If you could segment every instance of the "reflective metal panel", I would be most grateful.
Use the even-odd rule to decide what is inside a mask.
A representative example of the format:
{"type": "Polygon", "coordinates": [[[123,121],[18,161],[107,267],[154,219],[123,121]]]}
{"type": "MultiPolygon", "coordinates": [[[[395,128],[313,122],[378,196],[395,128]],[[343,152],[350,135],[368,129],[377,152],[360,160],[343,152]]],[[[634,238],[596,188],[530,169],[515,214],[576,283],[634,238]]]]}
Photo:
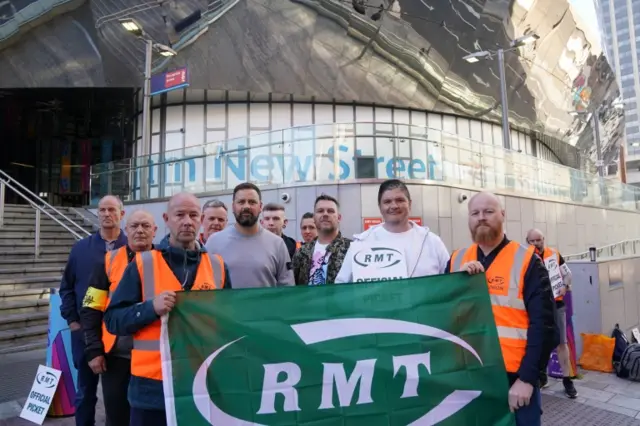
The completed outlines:
{"type": "MultiPolygon", "coordinates": [[[[578,152],[589,165],[595,160],[591,128],[568,112],[593,110],[601,104],[609,105],[620,95],[613,73],[592,36],[579,27],[566,0],[395,0],[268,0],[181,0],[157,2],[90,0],[9,0],[0,11],[0,51],[1,87],[141,86],[143,42],[125,31],[117,19],[134,16],[152,38],[179,51],[175,59],[155,58],[154,72],[186,65],[189,69],[192,88],[208,88],[248,92],[290,94],[302,100],[357,102],[408,106],[500,122],[501,115],[499,73],[495,56],[472,65],[462,60],[463,56],[478,51],[509,47],[512,39],[534,32],[540,37],[534,44],[505,54],[505,66],[511,126],[531,131],[567,165],[580,167],[578,152]],[[174,25],[199,10],[202,18],[178,33],[174,25]]],[[[623,115],[602,110],[602,136],[605,162],[616,161],[623,127],[623,115]]]]}

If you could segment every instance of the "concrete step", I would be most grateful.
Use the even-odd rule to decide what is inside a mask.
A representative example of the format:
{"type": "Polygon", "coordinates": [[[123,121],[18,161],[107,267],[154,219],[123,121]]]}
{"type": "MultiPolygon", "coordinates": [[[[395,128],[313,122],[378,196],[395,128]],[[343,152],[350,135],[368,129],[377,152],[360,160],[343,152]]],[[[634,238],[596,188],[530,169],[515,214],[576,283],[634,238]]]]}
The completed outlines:
{"type": "Polygon", "coordinates": [[[12,289],[0,288],[0,303],[7,301],[7,302],[14,301],[29,301],[46,299],[48,300],[50,296],[50,289],[46,288],[38,288],[16,289],[12,289]]]}
{"type": "Polygon", "coordinates": [[[49,299],[26,300],[22,300],[0,301],[0,317],[5,315],[23,313],[44,312],[48,312],[49,306],[49,299]]]}
{"type": "Polygon", "coordinates": [[[25,327],[12,329],[8,330],[0,331],[0,353],[18,352],[17,347],[21,347],[20,351],[25,350],[25,345],[44,345],[46,348],[48,329],[48,325],[35,325],[25,327]]]}
{"type": "MultiPolygon", "coordinates": [[[[35,215],[31,216],[26,215],[22,215],[17,217],[9,218],[5,217],[3,226],[5,227],[13,225],[31,226],[35,226],[35,215]]],[[[57,222],[45,214],[41,214],[41,225],[54,225],[60,226],[57,222]]],[[[56,217],[59,221],[70,227],[74,225],[70,225],[66,219],[58,217],[56,217]]],[[[72,220],[82,226],[84,222],[80,219],[77,219],[69,217],[72,220]]]]}
{"type": "Polygon", "coordinates": [[[40,289],[59,288],[61,279],[61,275],[51,275],[53,276],[21,277],[4,279],[0,279],[0,291],[5,291],[29,289],[40,289]]]}
{"type": "MultiPolygon", "coordinates": [[[[6,227],[0,230],[0,239],[23,239],[34,240],[36,233],[34,227],[32,227],[28,230],[16,230],[11,227],[6,227]]],[[[48,239],[55,238],[76,240],[75,236],[67,230],[61,227],[57,227],[60,229],[45,229],[47,230],[40,229],[40,239],[48,239]]],[[[79,230],[75,230],[73,231],[82,236],[79,230]]]]}
{"type": "MultiPolygon", "coordinates": [[[[73,244],[77,240],[74,235],[68,232],[52,233],[40,233],[40,240],[41,244],[45,242],[51,242],[52,244],[67,243],[73,244]]],[[[30,235],[25,235],[17,232],[13,237],[5,235],[5,232],[0,232],[0,246],[10,245],[11,241],[16,244],[27,243],[32,244],[35,240],[35,232],[30,235]]]]}
{"type": "Polygon", "coordinates": [[[60,266],[46,267],[38,266],[40,267],[26,267],[22,266],[14,267],[7,267],[4,265],[0,265],[0,279],[6,279],[22,277],[27,276],[47,276],[62,275],[64,271],[64,265],[60,266]]]}
{"type": "MultiPolygon", "coordinates": [[[[14,223],[5,223],[4,227],[0,229],[0,235],[4,232],[33,232],[35,228],[34,223],[30,225],[18,225],[14,223]]],[[[70,232],[60,225],[56,223],[41,223],[40,228],[41,232],[63,232],[68,233],[70,232]]],[[[93,232],[93,227],[90,225],[83,225],[78,223],[81,227],[89,232],[93,232]]],[[[80,234],[81,232],[79,228],[69,225],[68,225],[73,231],[80,234]]]]}
{"type": "Polygon", "coordinates": [[[44,338],[28,343],[20,343],[19,341],[14,343],[6,343],[0,346],[0,355],[4,355],[16,353],[17,354],[22,353],[26,353],[31,351],[42,350],[47,348],[47,336],[42,337],[44,338]]]}
{"type": "MultiPolygon", "coordinates": [[[[23,239],[4,239],[0,238],[0,252],[5,252],[8,250],[34,248],[35,240],[31,238],[23,239]]],[[[69,251],[75,242],[75,240],[69,239],[57,239],[59,238],[46,239],[40,238],[40,249],[44,252],[53,252],[50,250],[66,247],[69,251]]]]}
{"type": "Polygon", "coordinates": [[[52,256],[44,256],[40,259],[30,258],[26,258],[8,259],[0,258],[0,270],[14,268],[23,268],[27,269],[32,268],[40,268],[57,267],[64,268],[69,257],[65,255],[54,255],[52,256]]]}
{"type": "MultiPolygon", "coordinates": [[[[0,250],[0,264],[3,264],[12,260],[36,260],[33,243],[30,247],[14,248],[10,250],[6,249],[7,248],[0,250]]],[[[59,246],[46,247],[46,249],[41,248],[40,253],[37,259],[42,259],[40,260],[63,257],[68,258],[71,249],[71,245],[59,246]]]]}
{"type": "Polygon", "coordinates": [[[18,329],[31,326],[39,326],[48,325],[49,311],[45,312],[33,312],[16,314],[4,315],[0,317],[0,331],[18,329]]]}

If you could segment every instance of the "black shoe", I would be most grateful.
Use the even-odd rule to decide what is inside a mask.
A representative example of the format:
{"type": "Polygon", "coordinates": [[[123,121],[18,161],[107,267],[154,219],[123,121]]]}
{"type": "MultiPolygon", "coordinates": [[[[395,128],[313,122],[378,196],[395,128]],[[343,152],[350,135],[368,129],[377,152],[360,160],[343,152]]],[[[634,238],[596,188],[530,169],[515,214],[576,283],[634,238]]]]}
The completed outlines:
{"type": "Polygon", "coordinates": [[[567,377],[563,378],[563,383],[567,397],[571,399],[575,399],[578,395],[578,393],[571,379],[567,377]]]}

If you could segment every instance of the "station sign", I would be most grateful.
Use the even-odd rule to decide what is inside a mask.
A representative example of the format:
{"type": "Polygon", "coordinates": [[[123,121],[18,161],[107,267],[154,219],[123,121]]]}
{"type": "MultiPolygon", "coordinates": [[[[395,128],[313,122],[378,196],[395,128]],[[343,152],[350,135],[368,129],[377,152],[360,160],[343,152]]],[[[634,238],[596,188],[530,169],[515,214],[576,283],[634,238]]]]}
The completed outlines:
{"type": "Polygon", "coordinates": [[[150,94],[151,96],[174,90],[175,90],[189,86],[188,75],[188,71],[186,67],[163,73],[152,76],[150,84],[151,85],[150,94]]]}

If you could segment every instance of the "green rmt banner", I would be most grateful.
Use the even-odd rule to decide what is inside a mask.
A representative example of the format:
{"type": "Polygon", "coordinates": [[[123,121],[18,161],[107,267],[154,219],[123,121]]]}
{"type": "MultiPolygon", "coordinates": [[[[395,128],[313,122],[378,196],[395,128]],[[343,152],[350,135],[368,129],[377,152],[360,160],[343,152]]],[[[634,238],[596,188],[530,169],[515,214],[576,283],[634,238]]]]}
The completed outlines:
{"type": "Polygon", "coordinates": [[[321,286],[190,292],[179,293],[175,309],[163,321],[161,345],[167,418],[169,426],[281,426],[298,425],[321,426],[516,425],[508,406],[508,384],[484,275],[458,274],[392,281],[321,286]]]}

